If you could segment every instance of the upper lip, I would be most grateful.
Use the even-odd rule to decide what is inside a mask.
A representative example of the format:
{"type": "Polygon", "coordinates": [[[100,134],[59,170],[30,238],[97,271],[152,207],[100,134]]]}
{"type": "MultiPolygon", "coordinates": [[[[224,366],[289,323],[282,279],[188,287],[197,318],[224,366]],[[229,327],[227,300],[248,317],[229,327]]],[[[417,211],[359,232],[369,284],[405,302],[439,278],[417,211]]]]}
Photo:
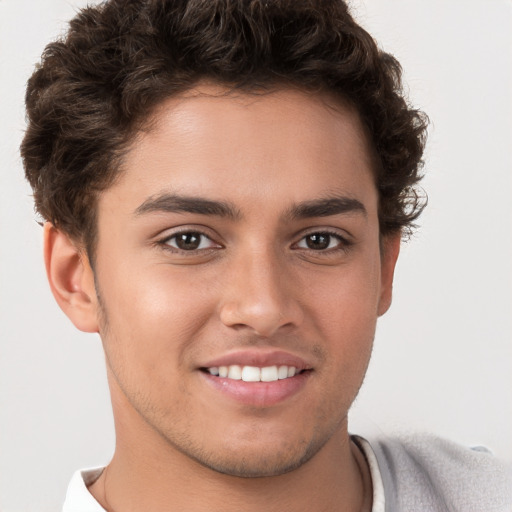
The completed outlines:
{"type": "Polygon", "coordinates": [[[206,368],[235,365],[246,366],[264,367],[273,366],[292,366],[300,370],[312,369],[312,365],[308,364],[305,360],[300,357],[285,351],[277,350],[257,350],[246,349],[231,352],[218,357],[211,360],[202,365],[201,368],[206,368]]]}

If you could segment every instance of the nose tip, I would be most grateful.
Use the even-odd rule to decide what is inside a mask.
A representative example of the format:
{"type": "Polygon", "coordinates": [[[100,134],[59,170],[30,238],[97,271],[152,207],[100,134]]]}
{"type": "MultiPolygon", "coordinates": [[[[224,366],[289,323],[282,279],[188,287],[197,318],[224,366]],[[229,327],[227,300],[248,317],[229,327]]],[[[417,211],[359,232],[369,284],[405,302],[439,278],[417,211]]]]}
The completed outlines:
{"type": "Polygon", "coordinates": [[[273,336],[277,331],[288,328],[292,328],[300,323],[297,315],[285,314],[285,308],[277,303],[272,304],[256,300],[249,303],[245,297],[245,301],[231,301],[222,307],[220,316],[222,322],[229,327],[237,329],[248,329],[257,335],[266,338],[273,336]]]}
{"type": "Polygon", "coordinates": [[[299,303],[295,300],[292,288],[292,280],[280,266],[271,262],[264,263],[260,258],[257,263],[246,261],[238,270],[232,266],[229,281],[225,283],[223,300],[220,310],[220,321],[230,328],[251,330],[255,334],[262,337],[270,337],[280,330],[296,328],[302,321],[303,313],[299,303]]]}

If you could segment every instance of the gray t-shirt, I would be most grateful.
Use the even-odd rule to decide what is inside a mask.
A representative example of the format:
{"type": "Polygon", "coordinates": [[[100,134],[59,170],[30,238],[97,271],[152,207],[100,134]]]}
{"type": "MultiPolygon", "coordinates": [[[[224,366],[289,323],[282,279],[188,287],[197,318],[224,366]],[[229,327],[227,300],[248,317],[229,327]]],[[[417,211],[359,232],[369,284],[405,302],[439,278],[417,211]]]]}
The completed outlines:
{"type": "Polygon", "coordinates": [[[428,434],[411,434],[398,437],[386,437],[372,440],[368,443],[353,436],[354,440],[370,460],[372,453],[377,460],[385,497],[385,507],[381,512],[512,512],[512,466],[497,459],[485,448],[468,449],[450,441],[428,434]]]}

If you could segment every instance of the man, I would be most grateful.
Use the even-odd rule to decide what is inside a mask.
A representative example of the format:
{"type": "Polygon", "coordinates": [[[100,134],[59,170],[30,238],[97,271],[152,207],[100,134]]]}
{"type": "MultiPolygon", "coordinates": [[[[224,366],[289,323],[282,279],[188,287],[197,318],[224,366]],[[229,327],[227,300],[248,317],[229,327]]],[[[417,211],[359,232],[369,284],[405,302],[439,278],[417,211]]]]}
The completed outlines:
{"type": "Polygon", "coordinates": [[[401,240],[423,210],[414,187],[419,181],[425,129],[424,115],[408,107],[401,95],[399,65],[392,57],[379,51],[370,36],[352,20],[343,2],[238,1],[117,1],[82,11],[72,23],[65,39],[49,46],[27,89],[28,128],[21,152],[39,211],[45,219],[45,257],[50,286],[59,305],[80,330],[100,333],[104,347],[117,435],[115,455],[108,467],[75,474],[63,510],[356,510],[509,510],[512,499],[506,470],[488,454],[466,450],[434,438],[371,442],[348,434],[347,415],[367,369],[377,320],[390,306],[394,268],[401,240]]]}

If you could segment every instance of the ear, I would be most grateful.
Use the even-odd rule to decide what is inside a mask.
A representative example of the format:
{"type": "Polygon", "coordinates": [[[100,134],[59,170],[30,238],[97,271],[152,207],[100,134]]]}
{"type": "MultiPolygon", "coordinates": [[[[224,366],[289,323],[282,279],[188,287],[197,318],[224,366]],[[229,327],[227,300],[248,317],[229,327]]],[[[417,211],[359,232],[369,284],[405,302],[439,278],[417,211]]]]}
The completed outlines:
{"type": "Polygon", "coordinates": [[[381,244],[381,293],[378,308],[378,315],[380,316],[387,312],[392,302],[392,296],[394,272],[400,249],[401,237],[401,233],[399,232],[383,237],[381,244]]]}
{"type": "Polygon", "coordinates": [[[44,224],[44,255],[47,275],[52,293],[60,307],[78,329],[85,332],[98,332],[99,328],[97,319],[98,305],[93,272],[86,253],[75,244],[66,234],[54,227],[50,222],[44,224]]]}

